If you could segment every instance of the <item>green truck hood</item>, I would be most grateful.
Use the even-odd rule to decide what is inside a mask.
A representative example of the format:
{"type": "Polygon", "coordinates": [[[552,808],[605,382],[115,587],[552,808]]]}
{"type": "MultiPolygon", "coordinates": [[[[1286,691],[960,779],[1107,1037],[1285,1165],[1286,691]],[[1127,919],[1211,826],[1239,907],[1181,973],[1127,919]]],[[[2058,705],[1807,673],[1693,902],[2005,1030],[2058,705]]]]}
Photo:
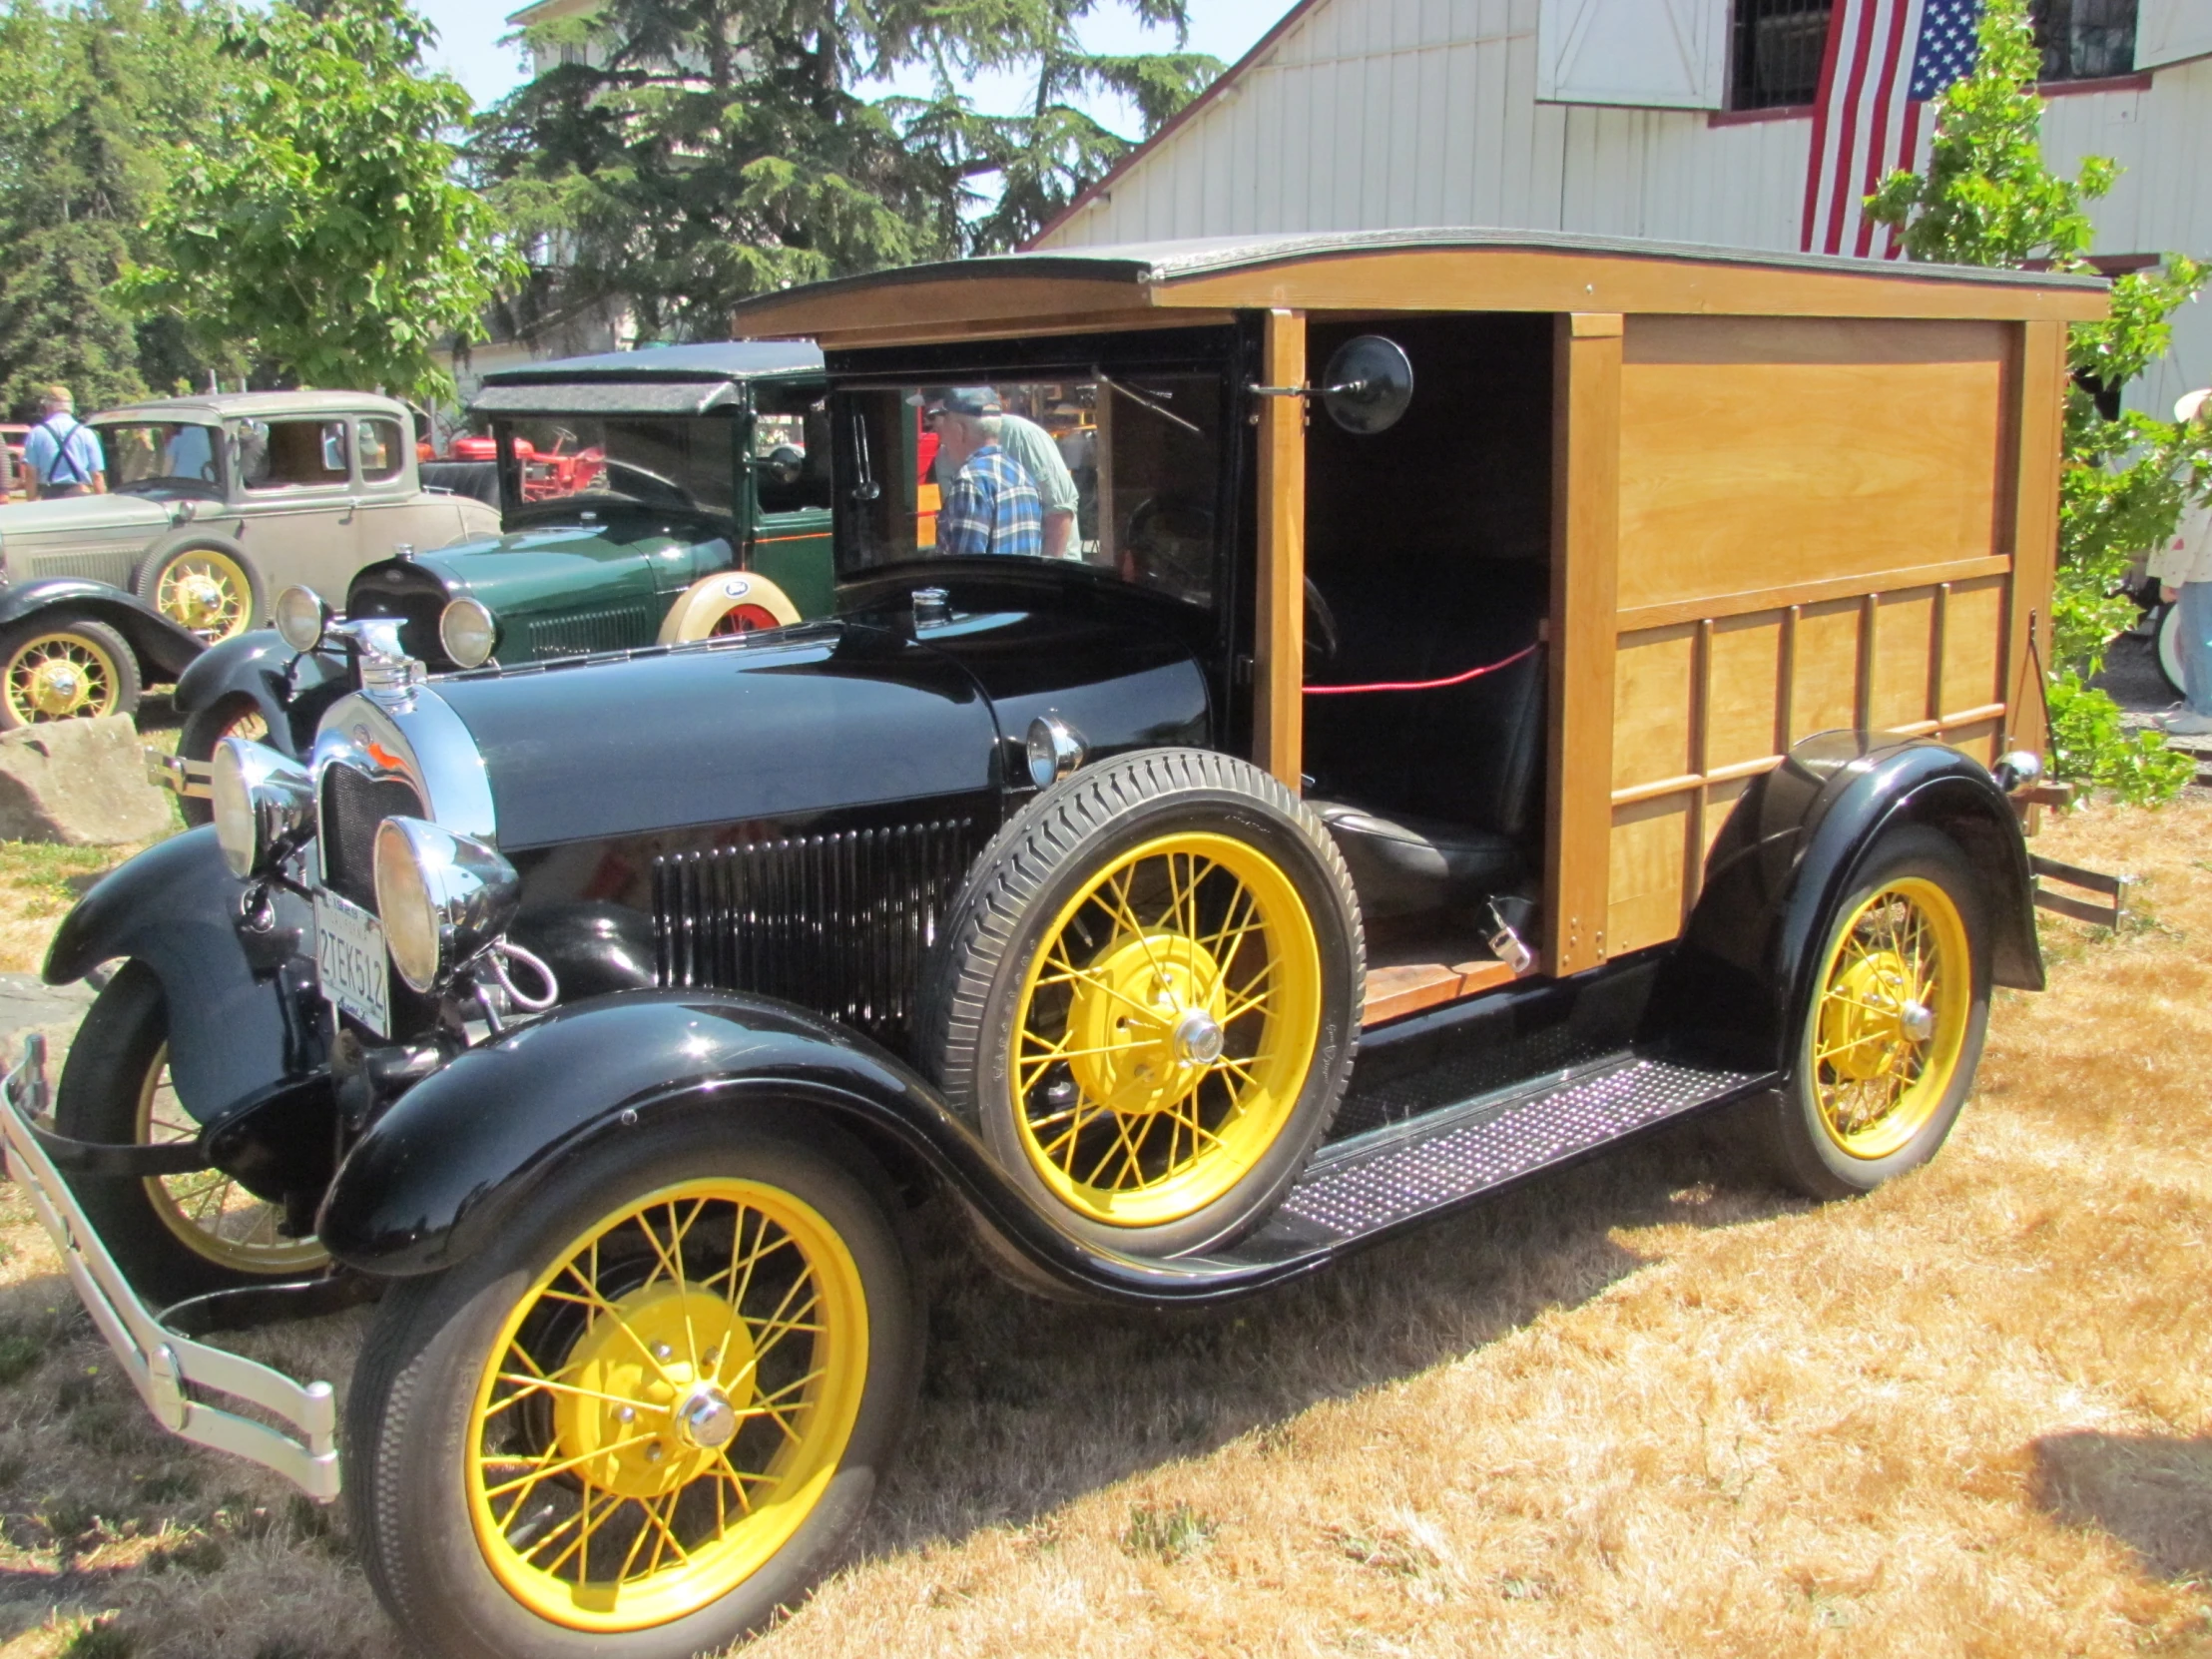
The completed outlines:
{"type": "Polygon", "coordinates": [[[568,609],[589,601],[594,594],[677,592],[699,573],[729,565],[735,556],[728,538],[698,540],[661,531],[630,535],[612,527],[564,527],[529,530],[460,543],[417,556],[413,562],[438,576],[451,597],[474,597],[502,617],[552,608],[568,609]]]}

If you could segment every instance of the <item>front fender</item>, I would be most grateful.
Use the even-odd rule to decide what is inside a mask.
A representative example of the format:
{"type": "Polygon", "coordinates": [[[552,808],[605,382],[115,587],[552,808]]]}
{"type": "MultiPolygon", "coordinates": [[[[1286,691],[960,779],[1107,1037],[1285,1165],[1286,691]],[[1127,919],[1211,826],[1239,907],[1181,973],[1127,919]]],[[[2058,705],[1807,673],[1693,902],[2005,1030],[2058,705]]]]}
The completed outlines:
{"type": "Polygon", "coordinates": [[[1655,1020],[1739,1063],[1786,1070],[1809,1006],[1819,947],[1868,850],[1893,826],[1915,822],[1940,830],[1958,843],[1980,878],[1995,983],[2039,991],[2045,981],[2035,928],[2028,856],[2016,816],[1989,770],[1962,752],[1930,741],[1834,732],[1804,741],[1781,768],[1754,781],[1714,843],[1698,905],[1654,996],[1655,1020]]]}
{"type": "Polygon", "coordinates": [[[0,628],[46,610],[61,610],[113,627],[131,645],[150,681],[176,680],[206,649],[200,638],[163,615],[158,609],[129,592],[100,581],[78,577],[51,577],[0,587],[0,628]]]}
{"type": "Polygon", "coordinates": [[[1027,1202],[998,1174],[981,1142],[916,1074],[873,1044],[789,1004],[732,993],[673,989],[618,993],[563,1007],[539,1022],[460,1056],[409,1091],[369,1128],[341,1165],[317,1216],[316,1235],[338,1261],[371,1275],[399,1278],[444,1270],[470,1257],[519,1216],[545,1180],[602,1141],[687,1113],[727,1121],[815,1112],[896,1168],[923,1169],[957,1193],[980,1226],[1054,1281],[1080,1293],[1125,1301],[1204,1300],[1233,1295],[1310,1270],[1320,1258],[1253,1270],[1208,1262],[1150,1263],[1086,1247],[1027,1202]]]}
{"type": "Polygon", "coordinates": [[[305,759],[323,711],[351,688],[350,673],[341,654],[320,650],[298,655],[273,630],[260,628],[211,647],[179,677],[174,700],[178,712],[188,717],[240,697],[252,701],[268,726],[269,736],[263,741],[296,759],[305,759]]]}
{"type": "Polygon", "coordinates": [[[124,863],[98,882],[64,918],[50,947],[42,974],[49,984],[71,983],[105,961],[127,957],[144,961],[160,979],[167,1000],[171,1077],[181,1103],[197,1121],[206,1121],[237,1100],[287,1078],[302,1075],[319,1061],[319,1037],[299,1016],[303,937],[312,920],[304,902],[283,891],[273,896],[274,925],[256,934],[239,920],[245,884],[229,873],[211,827],[166,839],[124,863]]]}

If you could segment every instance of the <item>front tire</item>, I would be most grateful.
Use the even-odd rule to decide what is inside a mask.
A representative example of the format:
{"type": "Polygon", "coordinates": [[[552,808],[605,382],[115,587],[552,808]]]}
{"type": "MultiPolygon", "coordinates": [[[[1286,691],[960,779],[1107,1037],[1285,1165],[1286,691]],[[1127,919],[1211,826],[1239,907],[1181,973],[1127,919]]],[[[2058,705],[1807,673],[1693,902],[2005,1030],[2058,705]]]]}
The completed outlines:
{"type": "Polygon", "coordinates": [[[343,1441],[354,1535],[381,1601],[418,1646],[445,1659],[673,1659],[720,1648],[755,1628],[810,1587],[859,1520],[898,1435],[917,1380],[920,1321],[886,1186],[856,1153],[733,1127],[723,1120],[642,1132],[557,1178],[520,1225],[444,1276],[398,1284],[381,1303],[355,1375],[343,1441]]]}
{"type": "Polygon", "coordinates": [[[267,614],[266,592],[260,574],[242,552],[215,545],[177,547],[145,562],[134,585],[138,596],[173,622],[212,646],[245,633],[267,614]]]}
{"type": "MultiPolygon", "coordinates": [[[[70,1185],[108,1250],[140,1293],[159,1306],[208,1293],[300,1278],[323,1270],[328,1256],[314,1240],[290,1238],[281,1232],[282,1207],[258,1199],[218,1170],[143,1178],[73,1175],[70,1185]]],[[[73,1038],[55,1096],[55,1127],[69,1138],[111,1145],[160,1145],[195,1136],[199,1127],[178,1102],[168,1076],[168,1011],[160,980],[145,963],[131,959],[104,987],[73,1038]]]]}
{"type": "MultiPolygon", "coordinates": [[[[176,753],[183,760],[211,763],[216,748],[227,738],[234,737],[266,743],[271,730],[259,706],[249,696],[233,695],[187,717],[180,732],[176,753]]],[[[181,814],[189,827],[201,827],[213,822],[212,801],[206,797],[179,797],[181,814]]]]}
{"type": "Polygon", "coordinates": [[[44,617],[35,615],[0,632],[0,730],[12,730],[64,719],[136,714],[142,686],[135,654],[121,635],[104,624],[72,616],[44,617]]]}
{"type": "Polygon", "coordinates": [[[924,1050],[952,1106],[976,1124],[1003,1170],[1039,1204],[1098,1247],[1162,1258],[1229,1243],[1260,1223],[1294,1182],[1335,1115],[1350,1074],[1364,989],[1364,942],[1352,880],[1328,831],[1281,784],[1246,762],[1209,752],[1165,749],[1107,760],[1053,787],[1014,818],[980,857],[946,919],[923,999],[924,1050]]]}
{"type": "Polygon", "coordinates": [[[1944,1142],[1968,1095],[1985,1037],[1989,998],[1988,944],[1979,878],[1954,841],[1933,830],[1915,826],[1887,835],[1873,848],[1825,932],[1792,1075],[1774,1104],[1774,1144],[1779,1172],[1797,1190],[1821,1200],[1861,1195],[1930,1160],[1944,1142]]]}

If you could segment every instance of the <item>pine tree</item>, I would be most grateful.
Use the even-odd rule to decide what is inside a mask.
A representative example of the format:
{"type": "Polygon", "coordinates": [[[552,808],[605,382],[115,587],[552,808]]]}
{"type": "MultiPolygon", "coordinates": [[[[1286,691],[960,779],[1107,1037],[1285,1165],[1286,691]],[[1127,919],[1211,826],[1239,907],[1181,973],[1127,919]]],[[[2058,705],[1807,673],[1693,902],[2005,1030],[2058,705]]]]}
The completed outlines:
{"type": "MultiPolygon", "coordinates": [[[[489,118],[471,154],[479,176],[538,254],[539,282],[514,319],[524,329],[591,305],[625,305],[645,337],[714,336],[736,299],[792,282],[1017,245],[1121,157],[1129,145],[1076,106],[1084,94],[1121,94],[1135,104],[1148,133],[1174,114],[1221,69],[1216,59],[1183,52],[1125,57],[1085,54],[1075,31],[1098,0],[611,0],[597,11],[530,30],[531,44],[566,59],[508,98],[489,118]],[[979,74],[1024,74],[1033,92],[1018,115],[979,113],[963,90],[979,74]],[[920,71],[927,96],[886,95],[873,89],[894,73],[920,71]]],[[[1126,0],[1145,20],[1184,33],[1187,0],[1126,0]]]]}

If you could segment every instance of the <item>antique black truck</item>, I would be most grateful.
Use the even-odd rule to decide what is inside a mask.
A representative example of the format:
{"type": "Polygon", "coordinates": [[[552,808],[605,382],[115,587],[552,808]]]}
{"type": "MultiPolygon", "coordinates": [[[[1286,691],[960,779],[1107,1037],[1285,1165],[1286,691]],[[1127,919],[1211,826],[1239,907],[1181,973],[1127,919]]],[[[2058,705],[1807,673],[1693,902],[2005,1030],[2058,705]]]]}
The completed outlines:
{"type": "Polygon", "coordinates": [[[932,1196],[969,1219],[985,1260],[1047,1293],[1141,1306],[1210,1304],[1278,1285],[1623,1138],[1723,1103],[1808,1194],[1861,1194],[1934,1155],[1969,1093],[1993,985],[2041,986],[2020,811],[2035,773],[2067,321],[2103,313],[2096,280],[1476,232],[1429,232],[1103,249],[886,273],[751,301],[740,331],[821,340],[838,579],[833,616],[720,638],[432,675],[403,613],[308,619],[347,677],[300,758],[234,735],[212,759],[213,824],[147,850],[93,888],[59,928],[45,970],[58,983],[116,963],[50,1096],[36,1044],[6,1080],[6,1155],[125,1370],[166,1425],[351,1502],[353,1540],[384,1603],[424,1653],[475,1659],[714,1650],[799,1597],[864,1509],[913,1395],[922,1335],[909,1209],[932,1196]],[[346,1404],[206,1340],[213,1327],[361,1293],[381,1293],[346,1404]],[[1017,418],[1057,445],[1082,493],[1063,558],[1043,558],[1003,464],[1017,418]]]}

